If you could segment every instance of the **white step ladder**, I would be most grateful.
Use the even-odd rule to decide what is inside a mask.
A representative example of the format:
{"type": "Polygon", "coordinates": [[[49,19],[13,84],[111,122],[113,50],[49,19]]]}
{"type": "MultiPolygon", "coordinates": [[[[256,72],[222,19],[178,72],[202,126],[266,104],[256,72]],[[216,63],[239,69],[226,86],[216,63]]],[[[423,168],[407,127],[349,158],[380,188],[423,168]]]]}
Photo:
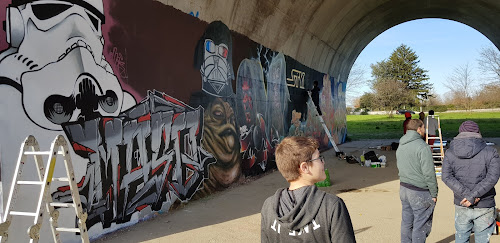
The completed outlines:
{"type": "Polygon", "coordinates": [[[77,185],[75,179],[74,172],[68,148],[68,144],[65,138],[61,135],[57,136],[52,143],[49,151],[40,151],[39,145],[34,136],[30,135],[25,140],[21,146],[20,152],[10,190],[6,210],[4,216],[3,222],[0,226],[1,243],[7,242],[9,235],[9,227],[14,216],[34,217],[33,225],[29,227],[27,232],[30,238],[30,242],[38,242],[40,238],[40,230],[42,226],[43,219],[43,215],[46,209],[50,214],[50,221],[54,242],[61,243],[59,232],[71,232],[80,233],[82,242],[87,243],[89,242],[88,234],[86,226],[87,213],[83,211],[77,185]],[[38,200],[36,212],[28,212],[12,211],[16,203],[19,185],[25,186],[30,185],[41,186],[38,200]],[[50,187],[52,181],[61,181],[68,182],[71,192],[73,203],[59,203],[53,202],[50,193],[50,187]],[[54,207],[74,207],[78,221],[78,228],[67,228],[59,227],[57,222],[59,215],[59,211],[54,207]],[[28,155],[33,156],[36,164],[39,180],[31,181],[20,181],[24,165],[27,160],[28,155]],[[67,178],[53,178],[56,161],[59,154],[63,157],[67,174],[67,178]],[[42,156],[48,156],[48,160],[47,164],[48,170],[45,169],[42,156]],[[27,150],[31,147],[31,151],[27,150]]]}
{"type": "Polygon", "coordinates": [[[336,144],[327,126],[322,117],[322,115],[319,115],[319,113],[316,108],[314,103],[312,102],[311,91],[308,91],[309,98],[310,98],[312,104],[311,106],[309,101],[307,102],[309,110],[314,110],[325,132],[334,148],[336,152],[340,152],[340,151],[336,145],[336,144]]]}
{"type": "Polygon", "coordinates": [[[433,118],[437,117],[438,129],[437,128],[439,137],[430,137],[428,136],[429,132],[428,128],[429,122],[429,116],[426,117],[426,132],[427,136],[426,137],[426,143],[429,144],[429,140],[438,140],[438,138],[440,142],[439,145],[430,145],[433,157],[435,159],[435,163],[441,163],[444,159],[444,149],[443,144],[442,133],[440,125],[440,120],[439,116],[435,115],[431,115],[433,118]],[[439,148],[439,152],[434,152],[434,148],[439,148]]]}

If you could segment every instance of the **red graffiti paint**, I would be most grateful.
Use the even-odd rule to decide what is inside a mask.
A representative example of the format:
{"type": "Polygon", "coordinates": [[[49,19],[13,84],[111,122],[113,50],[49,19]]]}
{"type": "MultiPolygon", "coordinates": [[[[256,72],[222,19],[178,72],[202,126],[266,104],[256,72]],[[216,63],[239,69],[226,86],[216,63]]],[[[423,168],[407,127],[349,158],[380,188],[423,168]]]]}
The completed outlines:
{"type": "Polygon", "coordinates": [[[142,168],[142,165],[140,165],[135,168],[130,171],[133,172],[142,168]]]}
{"type": "Polygon", "coordinates": [[[148,206],[149,205],[142,205],[138,207],[136,207],[137,212],[138,211],[140,211],[148,206]]]}
{"type": "MultiPolygon", "coordinates": [[[[58,187],[57,190],[61,192],[66,192],[64,191],[70,190],[70,186],[69,185],[67,186],[58,187]]],[[[79,188],[82,187],[83,184],[85,179],[85,177],[84,175],[79,183],[77,183],[77,187],[79,188]]]]}
{"type": "Polygon", "coordinates": [[[75,142],[73,142],[72,145],[75,152],[80,151],[82,151],[92,153],[96,153],[95,151],[89,148],[75,142]]]}
{"type": "Polygon", "coordinates": [[[163,162],[158,166],[152,170],[152,174],[154,174],[163,166],[168,162],[166,161],[163,162]]]}
{"type": "Polygon", "coordinates": [[[151,120],[151,114],[149,113],[145,115],[138,118],[138,122],[141,122],[151,120]]]}

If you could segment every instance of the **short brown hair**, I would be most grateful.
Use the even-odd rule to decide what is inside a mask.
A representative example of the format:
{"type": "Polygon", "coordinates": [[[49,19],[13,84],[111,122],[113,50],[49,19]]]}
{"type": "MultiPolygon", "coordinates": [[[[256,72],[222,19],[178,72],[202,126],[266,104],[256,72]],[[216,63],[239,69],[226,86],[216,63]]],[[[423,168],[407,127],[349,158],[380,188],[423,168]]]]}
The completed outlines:
{"type": "Polygon", "coordinates": [[[319,144],[317,140],[312,138],[292,136],[284,138],[281,142],[277,147],[275,152],[276,162],[278,169],[284,178],[289,182],[297,180],[300,176],[299,167],[301,162],[307,162],[312,159],[312,156],[317,149],[319,148],[319,144]]]}
{"type": "Polygon", "coordinates": [[[415,131],[420,127],[424,126],[424,123],[419,119],[412,119],[408,122],[407,126],[407,130],[413,130],[415,131]]]}

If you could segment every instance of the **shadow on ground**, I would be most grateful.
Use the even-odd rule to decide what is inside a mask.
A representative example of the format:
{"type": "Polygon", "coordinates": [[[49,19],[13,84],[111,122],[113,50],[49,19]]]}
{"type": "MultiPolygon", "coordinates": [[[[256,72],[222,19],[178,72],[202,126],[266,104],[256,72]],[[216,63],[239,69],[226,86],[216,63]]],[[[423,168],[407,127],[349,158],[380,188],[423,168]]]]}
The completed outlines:
{"type": "MultiPolygon", "coordinates": [[[[161,242],[160,238],[167,236],[171,237],[175,234],[206,227],[206,231],[216,231],[222,234],[247,234],[251,236],[245,239],[253,239],[257,242],[260,237],[257,232],[260,227],[260,210],[265,199],[274,194],[277,189],[288,185],[286,181],[282,178],[278,171],[275,171],[255,180],[239,186],[231,188],[202,199],[191,201],[185,205],[168,213],[161,214],[150,220],[145,221],[102,237],[94,242],[136,242],[152,240],[154,242],[161,242]],[[220,224],[231,220],[239,220],[232,224],[235,228],[227,228],[221,231],[220,227],[226,227],[227,224],[220,224]]],[[[321,189],[334,194],[338,194],[344,192],[361,194],[384,191],[378,187],[372,186],[392,181],[398,180],[398,174],[395,156],[395,151],[384,151],[371,148],[381,145],[389,145],[398,139],[389,140],[372,140],[356,141],[340,145],[339,149],[350,155],[359,156],[362,152],[372,150],[379,154],[387,156],[387,168],[376,168],[362,167],[357,164],[349,164],[344,160],[336,159],[335,151],[331,149],[322,153],[325,158],[325,167],[329,169],[332,186],[321,189]]],[[[371,231],[370,227],[355,229],[357,234],[367,231],[371,231]]],[[[452,242],[454,237],[452,234],[439,242],[452,242]]],[[[497,150],[500,139],[496,138],[494,141],[497,145],[497,150]]],[[[203,237],[197,239],[203,239],[204,235],[197,235],[193,237],[203,237]]],[[[192,234],[200,234],[199,229],[192,234]]]]}

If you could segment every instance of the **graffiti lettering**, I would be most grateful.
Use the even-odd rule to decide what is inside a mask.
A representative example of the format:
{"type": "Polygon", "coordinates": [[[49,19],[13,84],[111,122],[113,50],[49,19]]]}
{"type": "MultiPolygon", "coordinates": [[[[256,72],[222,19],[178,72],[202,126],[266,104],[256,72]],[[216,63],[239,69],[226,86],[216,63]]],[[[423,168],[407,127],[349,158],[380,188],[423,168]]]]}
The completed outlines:
{"type": "MultiPolygon", "coordinates": [[[[154,210],[160,210],[165,202],[168,207],[176,200],[188,201],[200,187],[204,179],[208,178],[208,165],[215,163],[215,159],[201,147],[203,120],[203,108],[194,109],[160,92],[150,93],[141,103],[116,117],[110,118],[99,118],[81,123],[64,124],[64,130],[78,156],[88,159],[87,172],[81,179],[78,185],[82,203],[88,214],[87,227],[102,222],[104,228],[110,227],[112,222],[121,223],[130,221],[132,214],[149,206],[154,210]]],[[[60,187],[52,195],[54,201],[67,202],[71,201],[71,195],[68,187],[60,187]]]]}
{"type": "Polygon", "coordinates": [[[294,87],[304,89],[305,87],[305,73],[295,69],[292,69],[291,74],[291,78],[287,78],[287,85],[291,87],[294,87]]]}
{"type": "Polygon", "coordinates": [[[197,19],[199,16],[199,11],[195,11],[197,12],[195,14],[192,10],[189,14],[192,16],[196,17],[197,19]]]}
{"type": "Polygon", "coordinates": [[[118,50],[116,47],[114,47],[112,53],[112,58],[115,64],[118,68],[119,74],[121,78],[127,79],[128,77],[126,67],[123,56],[118,50]]]}

